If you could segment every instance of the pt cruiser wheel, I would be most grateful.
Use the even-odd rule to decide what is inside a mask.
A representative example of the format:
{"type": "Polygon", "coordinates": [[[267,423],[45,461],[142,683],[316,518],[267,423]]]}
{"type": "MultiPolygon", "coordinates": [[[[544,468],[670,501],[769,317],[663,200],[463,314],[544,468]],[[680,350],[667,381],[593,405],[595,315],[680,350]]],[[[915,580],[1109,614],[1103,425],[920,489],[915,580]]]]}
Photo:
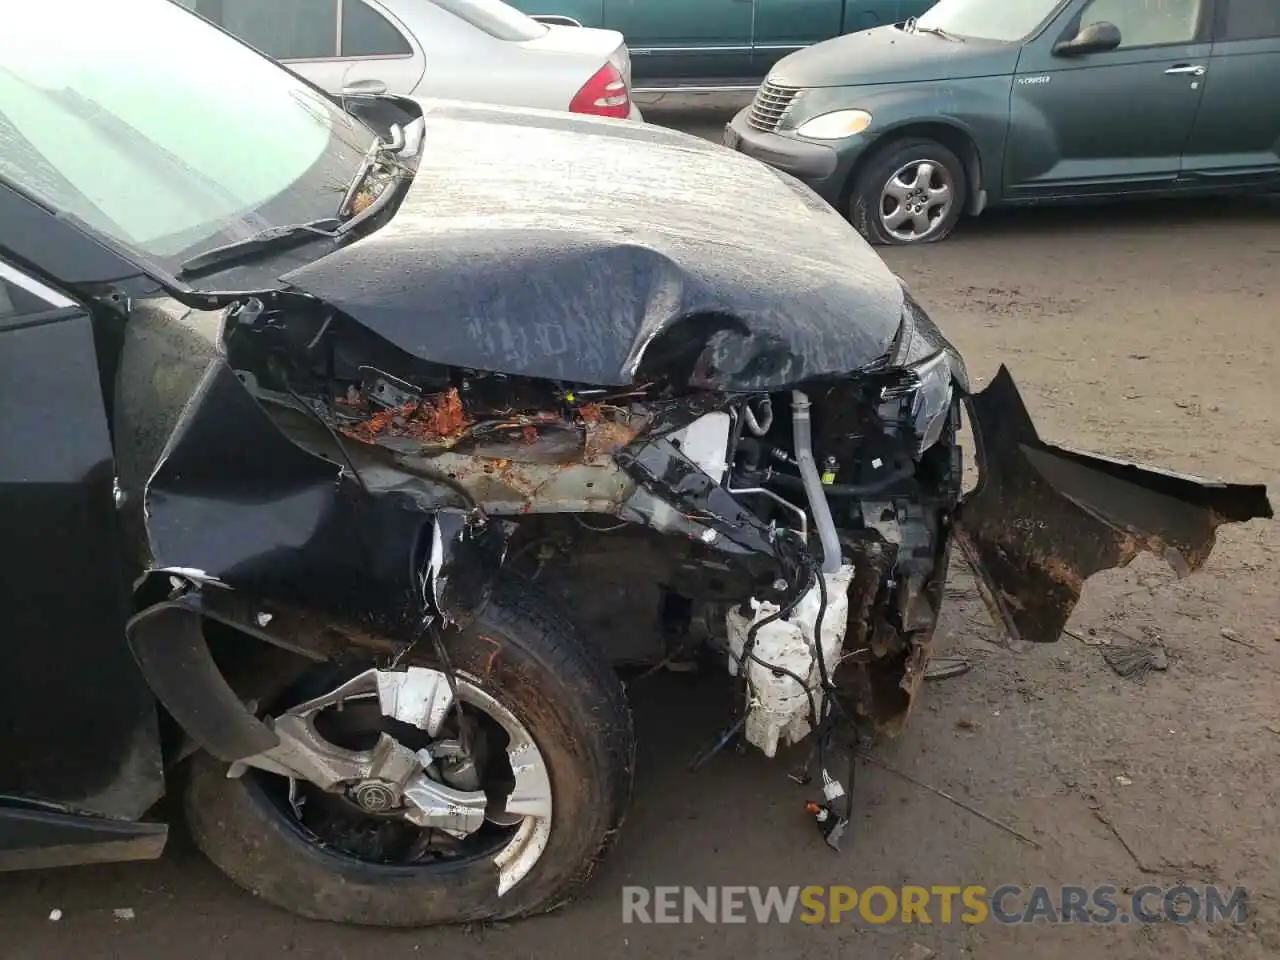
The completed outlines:
{"type": "Polygon", "coordinates": [[[386,926],[415,926],[511,917],[550,909],[572,897],[605,853],[621,822],[630,793],[633,753],[631,722],[620,683],[611,669],[538,594],[519,582],[503,581],[475,627],[446,635],[454,685],[429,653],[413,649],[395,669],[383,669],[370,659],[317,668],[286,701],[269,709],[278,730],[319,757],[312,779],[329,780],[328,787],[257,768],[233,770],[202,753],[193,759],[186,791],[187,819],[194,839],[207,856],[237,883],[278,906],[315,919],[386,926]]]}
{"type": "Polygon", "coordinates": [[[892,143],[871,157],[857,176],[850,195],[850,218],[856,228],[873,244],[896,245],[935,242],[946,237],[956,225],[963,211],[967,195],[967,185],[963,166],[954,153],[940,143],[926,139],[909,139],[892,143]]]}

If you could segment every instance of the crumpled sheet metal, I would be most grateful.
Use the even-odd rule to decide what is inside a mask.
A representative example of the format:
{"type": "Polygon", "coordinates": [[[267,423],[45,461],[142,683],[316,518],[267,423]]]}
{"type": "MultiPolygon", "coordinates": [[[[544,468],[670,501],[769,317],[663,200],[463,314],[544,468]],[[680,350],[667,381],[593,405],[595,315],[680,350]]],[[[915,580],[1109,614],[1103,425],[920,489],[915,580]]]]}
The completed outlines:
{"type": "Polygon", "coordinates": [[[284,282],[329,304],[418,358],[453,366],[585,384],[624,385],[660,375],[698,387],[735,390],[779,389],[814,377],[847,374],[884,356],[903,318],[904,298],[900,282],[846,221],[794,179],[744,157],[689,137],[645,125],[603,125],[565,115],[521,118],[481,105],[428,105],[424,149],[419,169],[394,217],[380,230],[284,276],[284,282]],[[509,157],[511,124],[523,125],[519,163],[509,157]],[[546,168],[565,169],[565,189],[547,190],[546,168]]]}
{"type": "Polygon", "coordinates": [[[985,600],[1016,642],[1056,642],[1091,575],[1106,569],[1125,566],[1144,550],[1163,557],[1181,577],[1200,568],[1211,554],[1219,525],[1273,517],[1265,486],[1219,482],[1152,469],[1117,460],[1075,452],[1041,441],[1009,371],[1003,367],[987,388],[967,400],[981,467],[980,483],[957,509],[956,541],[976,572],[985,600]]]}

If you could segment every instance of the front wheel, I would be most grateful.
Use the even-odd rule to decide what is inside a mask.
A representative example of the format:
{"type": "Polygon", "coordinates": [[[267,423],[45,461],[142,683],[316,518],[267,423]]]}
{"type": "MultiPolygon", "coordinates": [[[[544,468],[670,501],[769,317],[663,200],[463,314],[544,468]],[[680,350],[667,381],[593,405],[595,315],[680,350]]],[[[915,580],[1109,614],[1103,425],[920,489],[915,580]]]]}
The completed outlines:
{"type": "Polygon", "coordinates": [[[870,158],[854,180],[849,201],[849,216],[855,228],[873,244],[900,245],[934,242],[943,239],[954,229],[963,211],[967,197],[967,183],[963,165],[953,152],[941,144],[925,138],[912,138],[891,143],[870,158]]]}
{"type": "Polygon", "coordinates": [[[227,766],[202,753],[193,758],[186,788],[187,822],[201,851],[238,884],[278,906],[314,919],[384,926],[417,926],[513,917],[550,909],[570,898],[604,855],[623,818],[631,787],[634,741],[621,685],[610,667],[537,592],[519,582],[503,581],[477,624],[445,641],[457,684],[451,686],[432,653],[415,648],[395,670],[383,669],[370,658],[317,668],[287,702],[270,711],[308,729],[339,758],[391,756],[384,747],[424,761],[412,791],[377,775],[336,783],[324,791],[311,782],[254,768],[229,779],[227,766]],[[433,819],[420,793],[447,798],[433,819]]]}

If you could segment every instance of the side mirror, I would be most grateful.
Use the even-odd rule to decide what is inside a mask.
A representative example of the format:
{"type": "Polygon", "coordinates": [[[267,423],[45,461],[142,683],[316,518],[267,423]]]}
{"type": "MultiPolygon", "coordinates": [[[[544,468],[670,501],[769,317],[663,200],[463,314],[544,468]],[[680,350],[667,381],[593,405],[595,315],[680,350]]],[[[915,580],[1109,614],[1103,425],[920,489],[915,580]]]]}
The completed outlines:
{"type": "Polygon", "coordinates": [[[1055,56],[1077,56],[1111,51],[1119,47],[1122,41],[1121,32],[1115,24],[1104,21],[1084,25],[1073,39],[1060,42],[1052,49],[1055,56]]]}

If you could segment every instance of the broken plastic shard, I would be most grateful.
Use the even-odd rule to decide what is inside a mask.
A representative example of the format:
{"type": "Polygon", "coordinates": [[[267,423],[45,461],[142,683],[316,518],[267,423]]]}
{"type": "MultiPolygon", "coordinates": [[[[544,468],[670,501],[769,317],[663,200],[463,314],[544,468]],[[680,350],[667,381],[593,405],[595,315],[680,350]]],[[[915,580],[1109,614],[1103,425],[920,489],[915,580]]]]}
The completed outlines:
{"type": "Polygon", "coordinates": [[[936,680],[945,679],[962,675],[968,672],[972,666],[970,661],[962,657],[934,657],[930,662],[925,671],[924,676],[926,680],[936,680]]]}

